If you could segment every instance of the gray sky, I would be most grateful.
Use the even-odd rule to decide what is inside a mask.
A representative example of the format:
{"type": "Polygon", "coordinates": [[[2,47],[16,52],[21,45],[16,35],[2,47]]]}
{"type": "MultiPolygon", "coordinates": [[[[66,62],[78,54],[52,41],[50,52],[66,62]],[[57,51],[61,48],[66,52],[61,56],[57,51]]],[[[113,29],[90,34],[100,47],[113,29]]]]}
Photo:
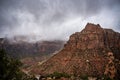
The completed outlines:
{"type": "Polygon", "coordinates": [[[85,26],[87,22],[95,23],[96,24],[100,24],[102,27],[107,28],[112,28],[112,29],[117,31],[120,32],[120,0],[0,0],[0,37],[11,37],[19,35],[30,36],[28,37],[33,38],[36,40],[55,40],[59,39],[63,40],[67,40],[71,34],[77,31],[81,31],[85,26]]]}

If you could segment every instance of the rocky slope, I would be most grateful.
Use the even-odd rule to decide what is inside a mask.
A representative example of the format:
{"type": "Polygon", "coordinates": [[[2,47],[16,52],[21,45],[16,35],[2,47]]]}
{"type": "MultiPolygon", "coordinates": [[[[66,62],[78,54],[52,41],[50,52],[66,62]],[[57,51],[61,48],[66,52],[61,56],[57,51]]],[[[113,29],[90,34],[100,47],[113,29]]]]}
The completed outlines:
{"type": "Polygon", "coordinates": [[[66,44],[65,44],[63,49],[58,53],[45,62],[36,69],[31,70],[34,71],[32,72],[36,71],[36,73],[43,74],[50,74],[54,72],[58,72],[72,74],[78,76],[86,76],[84,75],[90,76],[101,77],[104,75],[105,75],[113,79],[114,78],[119,79],[120,73],[120,33],[116,32],[111,29],[107,29],[101,28],[101,27],[98,23],[97,25],[89,23],[88,23],[84,29],[80,32],[77,32],[71,35],[70,38],[66,44]]]}

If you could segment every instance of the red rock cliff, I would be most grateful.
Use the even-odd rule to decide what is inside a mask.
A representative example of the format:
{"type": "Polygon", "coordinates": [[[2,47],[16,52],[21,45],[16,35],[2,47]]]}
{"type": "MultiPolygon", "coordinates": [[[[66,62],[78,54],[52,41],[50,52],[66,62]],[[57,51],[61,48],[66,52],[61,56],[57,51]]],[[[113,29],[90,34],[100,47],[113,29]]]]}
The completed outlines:
{"type": "Polygon", "coordinates": [[[120,73],[118,67],[119,66],[120,68],[120,63],[118,66],[118,64],[116,65],[114,61],[118,61],[119,63],[120,58],[120,54],[119,56],[120,50],[120,33],[118,33],[110,29],[103,29],[99,24],[95,25],[95,24],[88,23],[85,28],[81,32],[77,32],[71,35],[69,40],[68,41],[64,46],[63,50],[62,50],[51,58],[41,65],[38,71],[39,73],[44,74],[49,74],[57,71],[58,72],[64,72],[69,74],[80,75],[98,76],[96,77],[101,76],[105,74],[111,76],[111,78],[114,78],[116,76],[120,76],[118,73],[120,73]],[[113,63],[114,63],[112,69],[114,71],[111,71],[107,68],[111,68],[109,65],[111,58],[109,54],[110,53],[114,55],[111,55],[115,57],[115,59],[112,59],[113,63]],[[112,72],[114,73],[111,73],[112,72]],[[109,73],[111,74],[108,74],[109,73]]]}

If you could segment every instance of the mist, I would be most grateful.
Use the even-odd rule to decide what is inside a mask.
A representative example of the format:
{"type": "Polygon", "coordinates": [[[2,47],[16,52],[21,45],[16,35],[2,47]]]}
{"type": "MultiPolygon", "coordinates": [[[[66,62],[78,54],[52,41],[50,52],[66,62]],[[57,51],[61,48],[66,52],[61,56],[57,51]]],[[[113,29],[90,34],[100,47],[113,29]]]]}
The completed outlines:
{"type": "Polygon", "coordinates": [[[24,36],[29,37],[26,39],[31,41],[48,40],[68,40],[70,35],[75,32],[78,32],[82,30],[88,22],[92,23],[99,24],[104,28],[111,28],[116,31],[119,32],[120,32],[120,0],[102,0],[104,1],[98,0],[1,0],[0,3],[0,37],[5,37],[12,38],[16,36],[24,36]]]}

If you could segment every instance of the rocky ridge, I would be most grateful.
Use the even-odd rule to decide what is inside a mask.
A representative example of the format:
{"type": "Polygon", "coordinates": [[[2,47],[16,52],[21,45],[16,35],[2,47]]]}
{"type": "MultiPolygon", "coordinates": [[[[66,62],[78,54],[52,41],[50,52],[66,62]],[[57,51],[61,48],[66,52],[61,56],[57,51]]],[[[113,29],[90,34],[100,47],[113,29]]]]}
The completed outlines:
{"type": "Polygon", "coordinates": [[[96,25],[94,24],[88,23],[84,29],[80,32],[77,32],[71,35],[69,40],[68,41],[64,46],[64,47],[60,52],[56,54],[44,63],[38,67],[36,71],[36,69],[31,70],[34,72],[35,71],[40,74],[50,74],[54,72],[57,72],[66,73],[78,76],[82,76],[86,75],[88,76],[103,77],[101,76],[106,75],[109,77],[113,79],[116,78],[116,79],[120,79],[120,54],[119,56],[120,50],[120,33],[116,32],[111,29],[107,29],[101,28],[102,27],[98,24],[96,25]]]}

